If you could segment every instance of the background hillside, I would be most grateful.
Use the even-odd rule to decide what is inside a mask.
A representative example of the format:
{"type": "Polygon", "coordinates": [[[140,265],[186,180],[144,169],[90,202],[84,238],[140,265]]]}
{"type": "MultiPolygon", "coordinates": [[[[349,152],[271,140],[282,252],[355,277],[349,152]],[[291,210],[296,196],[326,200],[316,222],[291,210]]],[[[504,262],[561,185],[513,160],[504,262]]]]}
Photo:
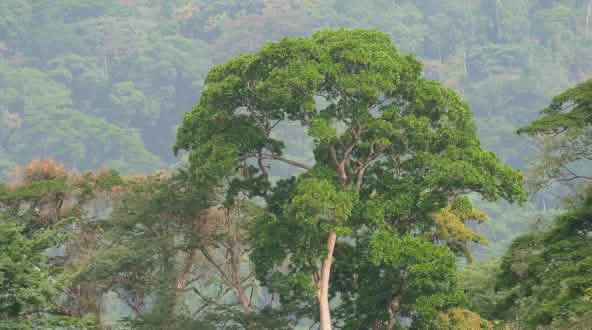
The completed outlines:
{"type": "MultiPolygon", "coordinates": [[[[172,153],[176,128],[183,116],[199,99],[204,77],[210,67],[240,53],[254,51],[267,41],[287,36],[304,36],[319,28],[334,27],[376,28],[389,33],[400,50],[415,53],[425,61],[425,74],[452,87],[463,95],[475,114],[481,140],[486,148],[494,151],[512,166],[525,169],[537,146],[513,132],[536,117],[538,112],[560,91],[592,76],[592,0],[457,0],[451,1],[315,0],[5,0],[0,3],[0,173],[4,174],[18,164],[25,164],[33,159],[51,157],[71,168],[82,170],[108,167],[127,173],[137,173],[170,166],[177,162],[172,153]]],[[[496,220],[481,228],[494,243],[508,242],[515,234],[530,228],[524,219],[536,217],[539,208],[556,206],[554,196],[541,194],[534,203],[520,209],[497,204],[481,206],[496,220]]],[[[500,253],[502,249],[494,244],[488,253],[500,253]]]]}

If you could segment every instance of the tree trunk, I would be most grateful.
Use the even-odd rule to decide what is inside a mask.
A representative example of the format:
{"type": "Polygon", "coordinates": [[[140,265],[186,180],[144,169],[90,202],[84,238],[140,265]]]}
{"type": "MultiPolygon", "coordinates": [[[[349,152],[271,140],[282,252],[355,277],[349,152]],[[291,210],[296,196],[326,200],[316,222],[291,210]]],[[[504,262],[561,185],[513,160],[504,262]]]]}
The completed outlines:
{"type": "Polygon", "coordinates": [[[91,314],[95,317],[97,324],[101,324],[101,297],[98,293],[96,283],[88,281],[89,282],[84,282],[79,285],[79,316],[83,316],[87,314],[91,314]]]}
{"type": "Polygon", "coordinates": [[[239,200],[236,205],[237,216],[233,219],[230,210],[226,212],[225,216],[228,222],[228,228],[232,229],[231,238],[229,242],[230,256],[230,264],[232,271],[231,276],[233,284],[234,283],[237,296],[243,308],[243,312],[246,314],[250,314],[252,312],[251,307],[251,301],[247,295],[241,276],[241,263],[243,252],[241,244],[240,235],[241,229],[240,222],[243,217],[241,211],[241,203],[239,200]]]}
{"type": "Polygon", "coordinates": [[[251,308],[250,300],[245,291],[244,288],[240,287],[239,286],[238,293],[239,299],[243,308],[243,312],[246,314],[251,314],[252,311],[251,308]]]}
{"type": "Polygon", "coordinates": [[[196,250],[193,248],[185,258],[184,262],[184,266],[176,276],[175,284],[176,286],[175,299],[174,303],[175,305],[173,309],[176,311],[185,303],[185,295],[184,293],[187,286],[188,278],[191,272],[193,266],[195,262],[196,254],[196,250]]]}
{"type": "Polygon", "coordinates": [[[387,309],[389,316],[389,320],[387,325],[387,329],[391,329],[394,327],[396,320],[400,307],[400,298],[399,296],[395,296],[388,302],[387,309]]]}
{"type": "Polygon", "coordinates": [[[317,296],[319,304],[320,314],[320,330],[332,330],[329,301],[329,282],[334,249],[336,241],[336,233],[332,230],[329,234],[327,242],[327,249],[328,251],[327,256],[322,263],[321,275],[317,287],[317,296]]]}

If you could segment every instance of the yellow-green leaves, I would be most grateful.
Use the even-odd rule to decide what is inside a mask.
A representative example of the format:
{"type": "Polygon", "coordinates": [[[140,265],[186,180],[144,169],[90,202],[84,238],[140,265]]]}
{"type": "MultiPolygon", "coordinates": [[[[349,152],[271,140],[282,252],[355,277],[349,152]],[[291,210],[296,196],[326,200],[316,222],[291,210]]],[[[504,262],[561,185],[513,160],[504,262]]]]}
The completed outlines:
{"type": "Polygon", "coordinates": [[[456,201],[453,204],[440,210],[431,215],[435,224],[438,237],[443,240],[458,242],[463,245],[472,242],[483,244],[487,243],[487,239],[477,233],[467,225],[467,221],[472,221],[481,222],[487,220],[487,215],[484,213],[472,208],[469,203],[469,208],[459,208],[456,201]]]}
{"type": "Polygon", "coordinates": [[[329,143],[335,140],[338,136],[337,130],[333,127],[332,127],[327,119],[319,117],[315,117],[311,122],[311,124],[308,130],[308,134],[316,139],[320,143],[325,143],[323,144],[329,143]]]}
{"type": "Polygon", "coordinates": [[[494,329],[494,324],[484,319],[478,314],[466,309],[460,308],[452,308],[447,311],[438,315],[436,322],[438,329],[448,330],[457,329],[471,329],[475,330],[480,329],[485,329],[490,330],[494,329]]]}
{"type": "Polygon", "coordinates": [[[408,235],[400,237],[387,230],[380,230],[371,236],[369,246],[370,260],[376,265],[387,265],[400,268],[415,267],[420,270],[420,264],[431,264],[437,261],[439,265],[433,264],[433,270],[443,267],[447,267],[454,268],[454,257],[446,247],[435,245],[428,241],[420,237],[408,235]]]}

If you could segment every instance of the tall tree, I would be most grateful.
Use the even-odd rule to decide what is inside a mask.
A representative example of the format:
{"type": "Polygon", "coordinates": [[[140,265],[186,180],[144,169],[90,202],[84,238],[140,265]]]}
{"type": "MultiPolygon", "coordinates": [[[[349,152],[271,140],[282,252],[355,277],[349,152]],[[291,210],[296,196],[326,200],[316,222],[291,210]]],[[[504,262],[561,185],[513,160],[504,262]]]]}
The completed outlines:
{"type": "MultiPolygon", "coordinates": [[[[18,170],[0,186],[0,223],[2,227],[2,252],[0,276],[8,287],[2,292],[10,292],[4,302],[12,307],[2,306],[15,312],[7,318],[13,320],[43,320],[56,318],[63,321],[80,319],[80,324],[85,323],[81,320],[90,314],[97,322],[100,318],[100,300],[92,282],[73,281],[69,273],[79,260],[88,257],[88,253],[92,248],[86,239],[93,235],[83,230],[87,221],[96,219],[88,209],[92,200],[96,200],[98,194],[108,192],[115,185],[119,184],[119,177],[112,172],[79,174],[69,171],[63,166],[50,159],[33,161],[22,170],[18,170]]],[[[31,322],[32,327],[44,326],[41,323],[31,322]]],[[[59,323],[45,327],[60,327],[59,323]]]]}
{"type": "MultiPolygon", "coordinates": [[[[398,237],[417,236],[428,241],[445,243],[458,252],[466,251],[466,243],[480,239],[465,225],[466,221],[483,219],[464,195],[475,191],[487,199],[523,200],[522,177],[512,169],[500,163],[495,154],[481,150],[469,109],[452,90],[421,77],[421,64],[412,56],[401,54],[393,45],[387,34],[371,30],[328,30],[318,32],[309,38],[294,38],[268,44],[257,53],[238,57],[211,70],[200,102],[185,117],[179,130],[175,151],[188,150],[191,171],[203,184],[220,182],[223,178],[235,178],[228,188],[229,198],[241,191],[266,199],[269,212],[254,225],[252,258],[258,268],[259,279],[272,286],[270,278],[281,286],[285,297],[306,298],[308,292],[317,297],[321,330],[332,327],[330,312],[330,276],[336,249],[345,244],[354,248],[384,244],[382,234],[398,237]],[[285,142],[275,138],[274,130],[283,121],[300,123],[315,144],[315,165],[305,164],[282,155],[285,142]],[[307,171],[301,177],[281,182],[272,188],[269,174],[279,162],[307,171]],[[282,265],[287,265],[287,273],[275,271],[282,265]]],[[[380,272],[351,275],[355,277],[372,276],[380,282],[380,272]]],[[[385,304],[393,319],[399,316],[391,307],[395,298],[385,304]]]]}

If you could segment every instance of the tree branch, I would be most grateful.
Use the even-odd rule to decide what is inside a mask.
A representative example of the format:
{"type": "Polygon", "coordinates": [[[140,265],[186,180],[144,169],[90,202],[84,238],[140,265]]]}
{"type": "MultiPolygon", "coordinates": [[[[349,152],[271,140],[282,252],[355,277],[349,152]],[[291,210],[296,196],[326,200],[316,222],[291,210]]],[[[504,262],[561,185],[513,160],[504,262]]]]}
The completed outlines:
{"type": "Polygon", "coordinates": [[[215,300],[210,298],[203,299],[205,297],[196,287],[192,287],[191,290],[192,291],[198,295],[203,301],[204,299],[204,304],[199,308],[192,313],[192,318],[195,319],[199,313],[200,313],[212,304],[219,305],[219,300],[221,299],[232,290],[229,287],[225,290],[220,289],[217,294],[215,300]]]}
{"type": "MultiPolygon", "coordinates": [[[[227,306],[209,298],[201,293],[197,288],[193,287],[192,288],[194,293],[200,297],[203,301],[212,305],[216,305],[216,306],[229,312],[239,319],[242,319],[242,315],[241,315],[228,306],[227,306]]],[[[227,293],[231,290],[229,289],[225,292],[227,293]]],[[[220,298],[224,296],[225,294],[220,297],[220,298]]]]}
{"type": "Polygon", "coordinates": [[[228,278],[226,273],[213,259],[209,253],[205,248],[200,248],[201,251],[203,255],[210,264],[217,270],[220,275],[220,278],[230,287],[234,287],[234,285],[232,281],[228,278]]]}
{"type": "Polygon", "coordinates": [[[312,168],[311,167],[302,163],[292,160],[288,159],[278,155],[272,155],[274,154],[270,155],[265,155],[267,158],[280,161],[296,167],[298,167],[306,170],[310,170],[312,168]]]}
{"type": "MultiPolygon", "coordinates": [[[[280,161],[296,167],[298,167],[306,170],[310,170],[312,167],[307,165],[303,163],[286,158],[277,154],[269,154],[261,153],[261,159],[267,159],[280,161]]],[[[247,159],[251,157],[257,157],[259,152],[248,152],[243,155],[239,158],[239,162],[247,159]]]]}
{"type": "Polygon", "coordinates": [[[141,316],[143,315],[143,311],[141,310],[139,305],[137,303],[135,304],[131,302],[128,298],[123,296],[118,290],[114,290],[114,291],[120,299],[124,301],[129,307],[133,309],[136,314],[136,315],[141,316]]]}
{"type": "Polygon", "coordinates": [[[197,316],[198,315],[209,306],[212,305],[208,302],[205,302],[205,303],[193,312],[191,316],[192,319],[195,319],[197,316]]]}
{"type": "Polygon", "coordinates": [[[587,176],[583,176],[579,175],[572,170],[568,167],[566,165],[562,165],[561,168],[568,172],[569,176],[570,175],[572,176],[568,178],[570,182],[572,180],[581,179],[592,180],[592,177],[587,176]]]}
{"type": "Polygon", "coordinates": [[[269,176],[267,171],[263,162],[263,156],[261,152],[258,152],[257,155],[257,160],[258,166],[262,174],[266,177],[268,177],[269,176]]]}
{"type": "Polygon", "coordinates": [[[15,131],[16,133],[16,129],[13,129],[8,132],[8,133],[0,143],[0,148],[2,148],[6,150],[8,150],[8,145],[11,138],[14,133],[15,131]]]}
{"type": "Polygon", "coordinates": [[[375,159],[379,157],[386,148],[385,146],[381,145],[377,147],[376,151],[373,143],[370,148],[370,151],[368,157],[359,170],[357,175],[356,190],[359,193],[361,189],[363,183],[365,172],[369,166],[375,159]]]}

